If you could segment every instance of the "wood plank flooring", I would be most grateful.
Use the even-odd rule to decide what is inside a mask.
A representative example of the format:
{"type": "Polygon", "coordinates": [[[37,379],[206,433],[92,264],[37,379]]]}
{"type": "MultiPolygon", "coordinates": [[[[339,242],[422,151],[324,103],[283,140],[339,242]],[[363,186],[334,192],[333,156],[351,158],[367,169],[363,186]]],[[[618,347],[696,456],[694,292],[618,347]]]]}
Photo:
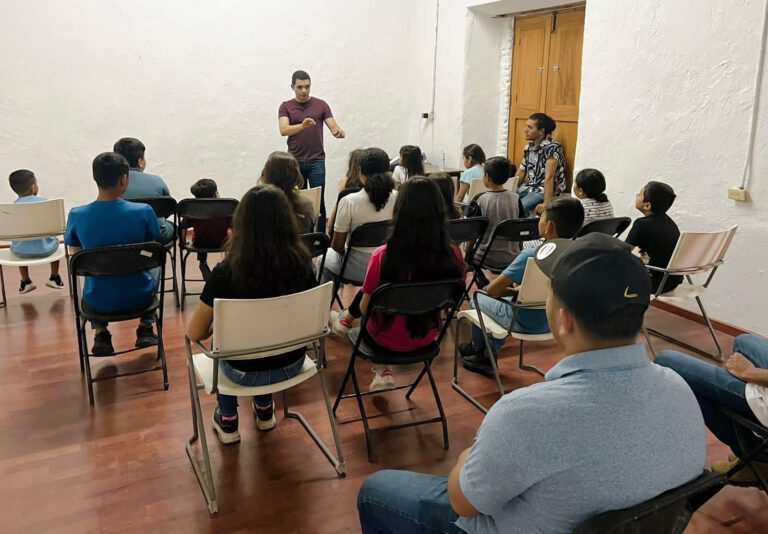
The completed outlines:
{"type": "MultiPolygon", "coordinates": [[[[364,478],[381,468],[402,468],[446,475],[461,451],[470,444],[483,416],[450,388],[454,339],[448,338],[434,368],[449,422],[450,450],[443,451],[439,424],[375,435],[376,464],[367,462],[362,425],[355,422],[338,425],[349,470],[346,478],[340,479],[297,422],[281,420],[275,432],[257,433],[246,404],[240,409],[242,442],[234,446],[221,446],[207,427],[221,513],[211,519],[183,446],[192,431],[183,340],[185,321],[195,307],[196,297],[190,298],[184,316],[176,310],[169,295],[166,300],[165,340],[169,364],[170,390],[163,391],[161,373],[152,373],[95,384],[96,405],[91,408],[79,369],[72,306],[67,292],[42,287],[29,295],[18,296],[18,271],[5,269],[9,306],[0,310],[0,502],[0,529],[4,532],[180,532],[359,533],[355,497],[364,478]]],[[[698,511],[687,533],[755,533],[768,531],[768,497],[756,490],[728,487],[698,511]]],[[[374,396],[366,401],[371,410],[388,413],[375,419],[374,425],[437,413],[426,381],[408,402],[400,392],[374,396]]],[[[291,396],[292,407],[302,412],[325,440],[332,441],[317,380],[301,385],[291,396]]],[[[649,325],[670,330],[694,343],[708,340],[700,325],[659,310],[650,310],[649,325]]],[[[327,342],[329,390],[335,395],[351,351],[345,342],[332,338],[327,342]]],[[[506,389],[522,387],[540,380],[538,375],[516,370],[516,348],[510,344],[501,354],[506,389]]],[[[150,350],[140,355],[96,360],[98,374],[135,368],[154,362],[150,350]]],[[[529,345],[527,360],[548,370],[559,358],[555,342],[529,345]]],[[[488,405],[495,400],[492,381],[464,372],[461,381],[488,405]]],[[[124,323],[112,327],[116,347],[133,344],[135,324],[124,323]]],[[[728,450],[710,435],[710,460],[725,459],[728,450]]],[[[354,401],[344,401],[338,415],[342,421],[358,416],[354,401]]],[[[203,407],[209,420],[216,399],[203,395],[203,407]]],[[[47,277],[46,267],[31,270],[39,286],[47,277]]],[[[403,384],[415,370],[396,370],[396,376],[403,384]]],[[[358,370],[366,387],[370,372],[362,365],[358,370]]],[[[730,347],[733,339],[722,334],[723,346],[730,347]]]]}

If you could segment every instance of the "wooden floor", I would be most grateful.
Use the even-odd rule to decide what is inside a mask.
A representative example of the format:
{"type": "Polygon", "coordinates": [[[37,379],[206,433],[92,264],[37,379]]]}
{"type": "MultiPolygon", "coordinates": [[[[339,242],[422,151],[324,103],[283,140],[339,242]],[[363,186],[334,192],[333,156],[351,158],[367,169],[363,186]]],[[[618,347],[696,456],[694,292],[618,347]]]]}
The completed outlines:
{"type": "MultiPolygon", "coordinates": [[[[220,516],[210,519],[203,497],[185,453],[183,444],[192,431],[183,340],[185,320],[167,297],[165,338],[170,372],[170,390],[163,391],[161,373],[152,373],[96,384],[96,405],[91,408],[79,369],[72,308],[68,293],[42,287],[29,295],[17,296],[18,273],[5,270],[10,306],[0,310],[0,496],[0,532],[285,532],[316,533],[359,532],[355,498],[363,479],[380,468],[399,468],[446,475],[461,451],[470,444],[483,415],[449,388],[453,339],[448,339],[434,367],[449,421],[450,450],[443,451],[439,425],[379,434],[375,442],[376,464],[367,462],[361,423],[339,424],[348,468],[347,478],[340,479],[297,422],[281,420],[275,432],[257,434],[247,405],[241,409],[241,444],[222,447],[207,426],[220,504],[220,516]]],[[[768,532],[768,497],[756,490],[727,487],[697,513],[687,532],[768,532]]],[[[408,403],[401,392],[369,397],[368,406],[392,415],[379,417],[375,425],[391,419],[401,421],[436,412],[428,387],[422,387],[408,403]]],[[[293,396],[293,406],[303,413],[327,441],[331,437],[317,380],[301,385],[293,396]]],[[[649,324],[671,330],[695,343],[707,341],[701,326],[662,311],[651,310],[649,324]]],[[[328,377],[332,395],[337,391],[350,351],[344,342],[330,338],[328,377]]],[[[502,351],[502,367],[507,389],[523,387],[539,380],[538,375],[515,370],[515,347],[502,351]]],[[[143,355],[95,360],[100,374],[154,363],[150,352],[143,355]]],[[[547,369],[558,360],[558,348],[551,342],[530,346],[529,361],[547,369]]],[[[465,373],[465,383],[489,406],[494,400],[492,381],[465,373]]],[[[134,343],[134,323],[112,327],[116,347],[134,343]]],[[[710,435],[710,460],[724,459],[729,451],[710,435]]],[[[350,419],[358,414],[353,400],[340,407],[340,419],[350,419]]],[[[216,402],[213,397],[204,396],[203,405],[208,419],[216,402]]],[[[40,286],[47,277],[43,267],[31,273],[40,286]]],[[[403,383],[413,372],[398,369],[395,376],[403,383]]],[[[194,309],[196,297],[190,297],[186,317],[194,309]]],[[[733,339],[722,334],[723,345],[730,347],[733,339]]],[[[367,383],[369,370],[362,366],[359,371],[367,383]]]]}

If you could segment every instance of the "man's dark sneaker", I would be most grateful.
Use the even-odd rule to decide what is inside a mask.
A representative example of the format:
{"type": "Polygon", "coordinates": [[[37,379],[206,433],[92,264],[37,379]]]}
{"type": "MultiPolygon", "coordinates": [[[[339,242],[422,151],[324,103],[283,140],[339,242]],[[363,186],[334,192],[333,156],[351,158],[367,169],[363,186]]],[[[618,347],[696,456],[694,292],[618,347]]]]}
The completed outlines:
{"type": "Polygon", "coordinates": [[[28,293],[36,289],[38,287],[30,280],[32,279],[28,279],[26,280],[22,280],[20,284],[19,294],[23,294],[28,293]]]}
{"type": "Polygon", "coordinates": [[[61,289],[65,286],[59,274],[55,275],[51,275],[48,281],[45,285],[48,287],[56,289],[61,289]]]}
{"type": "Polygon", "coordinates": [[[238,416],[225,417],[221,415],[218,406],[213,415],[213,428],[217,435],[219,440],[224,444],[229,444],[238,443],[241,438],[238,429],[238,416]]]}
{"type": "Polygon", "coordinates": [[[493,376],[493,368],[489,359],[484,353],[467,356],[463,356],[462,359],[463,367],[469,371],[472,372],[489,376],[493,376]]]}
{"type": "Polygon", "coordinates": [[[104,330],[96,333],[94,337],[94,343],[91,351],[94,356],[108,356],[114,354],[114,348],[112,344],[110,331],[104,330]]]}
{"type": "Polygon", "coordinates": [[[152,325],[142,325],[137,328],[136,333],[136,340],[135,347],[139,348],[143,348],[158,345],[158,338],[153,329],[152,325]]]}
{"type": "Polygon", "coordinates": [[[477,347],[472,343],[466,343],[459,345],[459,352],[462,357],[466,357],[481,354],[483,354],[484,350],[477,347]]]}
{"type": "Polygon", "coordinates": [[[274,412],[274,401],[271,406],[266,408],[256,404],[255,397],[252,403],[253,410],[256,417],[256,425],[258,430],[263,431],[268,431],[274,429],[278,423],[274,412]]]}

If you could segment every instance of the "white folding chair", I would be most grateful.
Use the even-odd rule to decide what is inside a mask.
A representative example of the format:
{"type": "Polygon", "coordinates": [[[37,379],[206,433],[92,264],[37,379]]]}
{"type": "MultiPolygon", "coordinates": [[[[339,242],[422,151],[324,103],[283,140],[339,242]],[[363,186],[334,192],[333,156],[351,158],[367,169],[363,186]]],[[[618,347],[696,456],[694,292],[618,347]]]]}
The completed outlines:
{"type": "MultiPolygon", "coordinates": [[[[464,198],[468,201],[471,201],[473,199],[479,194],[490,190],[484,185],[484,184],[482,179],[473,179],[471,183],[466,197],[464,198]]],[[[512,191],[516,190],[518,180],[517,177],[511,177],[504,185],[504,189],[512,191]]]]}
{"type": "Polygon", "coordinates": [[[318,186],[313,188],[303,189],[299,189],[299,193],[308,200],[312,203],[314,210],[315,215],[319,217],[321,210],[321,203],[322,187],[318,186]]]}
{"type": "Polygon", "coordinates": [[[664,274],[656,292],[650,299],[670,304],[679,305],[695,300],[700,310],[705,323],[716,347],[716,353],[710,353],[654,329],[644,329],[647,342],[652,353],[656,354],[648,334],[650,334],[707,357],[722,361],[722,349],[700,298],[708,287],[718,267],[724,263],[724,258],[738,227],[735,225],[726,230],[717,232],[682,232],[666,269],[647,265],[650,271],[664,274]],[[665,293],[661,293],[670,276],[684,276],[684,282],[673,290],[665,293]],[[707,275],[704,283],[695,284],[692,275],[707,275]]]}
{"type": "MultiPolygon", "coordinates": [[[[267,299],[215,299],[211,350],[198,341],[193,344],[202,353],[192,354],[192,341],[186,338],[189,379],[193,418],[193,434],[186,444],[186,450],[207,501],[211,515],[218,513],[218,505],[199,396],[199,388],[210,394],[220,393],[235,396],[250,396],[283,393],[284,417],[298,420],[334,467],[339,477],[345,476],[345,466],[335,420],[331,410],[324,374],[325,348],[324,339],[328,335],[329,305],[333,285],[329,283],[300,293],[267,299]],[[315,359],[305,356],[304,365],[298,375],[285,381],[265,386],[249,387],[236,384],[219,372],[218,360],[250,360],[270,357],[303,347],[312,344],[315,359]],[[329,418],[338,458],[334,456],[300,413],[289,411],[286,391],[315,376],[319,376],[322,391],[329,418]],[[200,437],[203,463],[196,459],[191,445],[200,437]],[[199,386],[196,377],[201,380],[199,386]]],[[[295,446],[301,446],[300,442],[295,442],[295,446]]]]}
{"type": "MultiPolygon", "coordinates": [[[[25,204],[0,204],[0,241],[26,241],[50,237],[64,236],[66,228],[64,202],[61,198],[25,204]]],[[[68,257],[66,246],[60,243],[58,249],[51,255],[40,258],[26,258],[15,255],[10,249],[0,249],[0,288],[2,295],[2,301],[0,307],[5,307],[7,303],[3,270],[3,266],[27,267],[48,264],[68,257]]]]}
{"type": "Polygon", "coordinates": [[[522,282],[516,299],[511,301],[495,299],[513,308],[512,320],[509,327],[504,327],[487,315],[480,312],[478,294],[488,294],[483,291],[476,291],[473,296],[475,309],[461,311],[457,315],[456,329],[454,334],[455,344],[454,367],[453,371],[452,386],[458,393],[483,412],[487,414],[487,409],[480,404],[477,400],[460,386],[458,382],[458,371],[460,356],[458,349],[461,321],[467,321],[479,328],[483,333],[485,340],[485,353],[490,361],[498,388],[500,398],[504,395],[504,391],[497,363],[489,342],[489,335],[495,339],[502,340],[511,337],[520,341],[518,363],[519,369],[536,372],[543,376],[544,372],[534,366],[524,363],[524,343],[528,341],[532,342],[553,340],[553,336],[550,332],[542,334],[533,334],[514,332],[513,328],[521,310],[545,310],[549,290],[548,280],[536,264],[534,258],[528,258],[522,282]]]}

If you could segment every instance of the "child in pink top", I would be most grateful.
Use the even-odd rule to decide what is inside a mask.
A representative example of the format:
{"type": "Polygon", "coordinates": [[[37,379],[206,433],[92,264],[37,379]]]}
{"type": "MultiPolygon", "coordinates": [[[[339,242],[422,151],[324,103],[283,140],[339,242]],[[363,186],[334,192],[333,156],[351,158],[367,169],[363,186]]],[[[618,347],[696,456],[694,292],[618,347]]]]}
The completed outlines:
{"type": "MultiPolygon", "coordinates": [[[[343,334],[351,325],[351,321],[359,317],[359,313],[366,313],[372,295],[378,287],[386,283],[425,282],[455,279],[463,279],[466,273],[461,251],[449,238],[446,205],[439,188],[433,181],[420,177],[413,177],[401,186],[394,209],[393,228],[386,245],[376,249],[370,258],[362,290],[349,310],[332,314],[334,333],[343,334]],[[359,310],[358,314],[350,312],[359,310]]],[[[420,317],[383,317],[372,314],[367,323],[367,334],[375,343],[394,351],[409,351],[431,344],[439,334],[440,320],[438,312],[420,317]]],[[[389,366],[374,368],[375,377],[370,387],[372,391],[394,387],[395,383],[389,366]]],[[[355,339],[359,332],[352,331],[349,336],[355,339]]]]}

